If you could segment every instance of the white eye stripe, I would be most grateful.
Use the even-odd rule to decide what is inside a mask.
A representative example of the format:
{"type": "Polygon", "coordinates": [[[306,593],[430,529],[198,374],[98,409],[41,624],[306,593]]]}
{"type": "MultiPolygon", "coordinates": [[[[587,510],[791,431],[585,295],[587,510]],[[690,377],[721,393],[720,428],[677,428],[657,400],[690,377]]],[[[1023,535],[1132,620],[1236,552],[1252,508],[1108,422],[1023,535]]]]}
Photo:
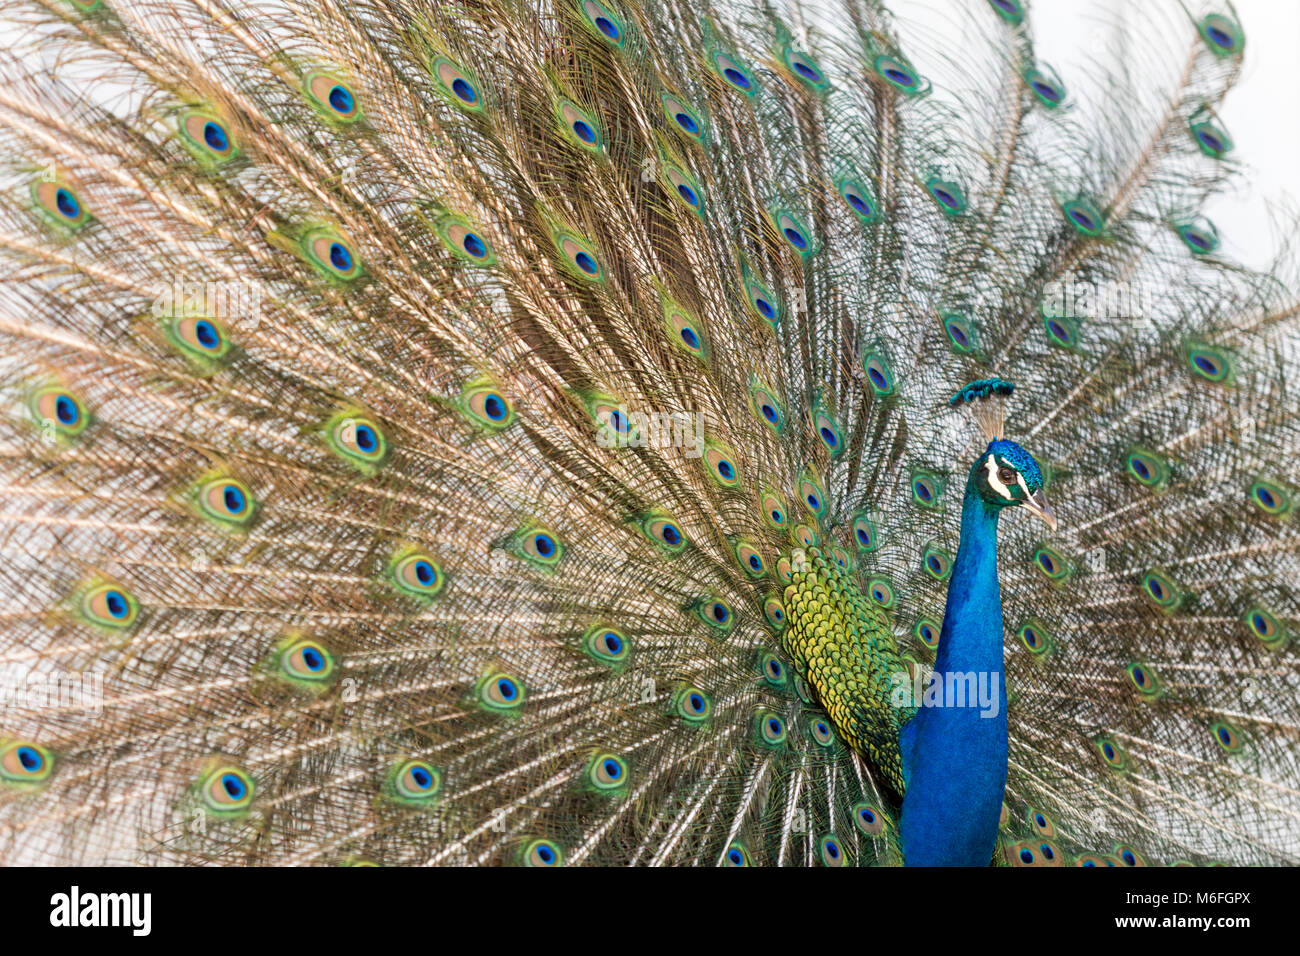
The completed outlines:
{"type": "Polygon", "coordinates": [[[1016,476],[1018,484],[1025,491],[1025,499],[1028,500],[1031,496],[1031,495],[1023,476],[1017,472],[1016,476]]]}
{"type": "MultiPolygon", "coordinates": [[[[990,454],[986,460],[985,467],[990,486],[1002,496],[1009,500],[1014,500],[1009,488],[1000,479],[998,475],[998,466],[995,455],[990,454]]],[[[1017,478],[1022,486],[1024,485],[1023,479],[1017,472],[1017,478]]]]}

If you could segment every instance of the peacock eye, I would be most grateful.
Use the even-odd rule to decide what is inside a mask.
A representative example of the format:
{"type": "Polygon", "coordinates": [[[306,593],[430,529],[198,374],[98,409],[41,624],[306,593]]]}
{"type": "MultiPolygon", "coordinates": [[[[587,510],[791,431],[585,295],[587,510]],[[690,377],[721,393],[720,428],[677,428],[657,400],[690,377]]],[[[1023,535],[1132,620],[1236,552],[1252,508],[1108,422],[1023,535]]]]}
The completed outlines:
{"type": "Polygon", "coordinates": [[[999,480],[1004,484],[1008,485],[1015,481],[1016,475],[1013,470],[1006,468],[1000,468],[998,472],[999,480]]]}

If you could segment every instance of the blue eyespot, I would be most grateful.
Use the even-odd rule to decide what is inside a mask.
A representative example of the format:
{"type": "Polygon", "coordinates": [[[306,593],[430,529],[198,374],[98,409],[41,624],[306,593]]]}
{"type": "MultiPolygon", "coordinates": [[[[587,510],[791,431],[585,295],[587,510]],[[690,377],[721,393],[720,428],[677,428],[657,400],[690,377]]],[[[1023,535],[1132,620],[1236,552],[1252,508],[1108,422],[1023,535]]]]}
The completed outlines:
{"type": "Polygon", "coordinates": [[[507,701],[512,701],[518,696],[518,689],[514,682],[508,678],[500,678],[497,683],[497,689],[503,699],[507,701]]]}
{"type": "Polygon", "coordinates": [[[329,255],[331,264],[340,272],[347,272],[352,268],[353,260],[352,255],[344,245],[334,241],[329,248],[329,255]]]}
{"type": "Polygon", "coordinates": [[[462,100],[467,103],[471,104],[477,101],[478,95],[476,91],[470,83],[463,78],[456,78],[452,83],[451,87],[454,93],[462,100]]]}
{"type": "Polygon", "coordinates": [[[354,440],[357,448],[366,453],[373,452],[377,446],[378,442],[376,434],[373,429],[366,425],[356,425],[354,433],[354,440]]]}
{"type": "Polygon", "coordinates": [[[112,618],[120,619],[125,618],[130,609],[129,603],[121,592],[114,590],[108,590],[103,597],[104,607],[112,618]]]}
{"type": "Polygon", "coordinates": [[[589,124],[584,121],[580,120],[574,123],[572,127],[575,134],[583,141],[589,143],[595,143],[597,138],[595,131],[589,124]]]}
{"type": "Polygon", "coordinates": [[[699,127],[694,118],[684,112],[679,112],[675,114],[674,119],[685,131],[693,135],[699,133],[699,127]]]}
{"type": "Polygon", "coordinates": [[[58,421],[65,426],[75,425],[80,417],[80,410],[76,402],[66,395],[60,394],[55,401],[55,411],[58,421]]]}
{"type": "Polygon", "coordinates": [[[574,257],[574,262],[583,272],[593,275],[597,273],[597,267],[595,262],[590,255],[585,252],[579,252],[574,257]]]}
{"type": "Polygon", "coordinates": [[[60,214],[69,219],[74,219],[78,217],[80,213],[80,207],[78,201],[67,189],[59,188],[56,193],[55,204],[60,214]]]}
{"type": "Polygon", "coordinates": [[[247,791],[246,785],[240,777],[233,773],[227,773],[222,775],[220,783],[223,790],[232,801],[238,801],[242,799],[247,791]]]}
{"type": "Polygon", "coordinates": [[[743,90],[748,90],[751,84],[749,78],[739,70],[734,67],[729,67],[724,70],[724,74],[729,81],[734,85],[743,90]]]}
{"type": "Polygon", "coordinates": [[[688,327],[683,327],[680,334],[683,341],[692,349],[698,349],[700,345],[699,338],[694,330],[688,327]]]}
{"type": "Polygon", "coordinates": [[[801,250],[806,249],[807,245],[807,240],[799,231],[791,227],[784,228],[784,234],[789,242],[797,248],[801,250]]]}
{"type": "Polygon", "coordinates": [[[228,138],[223,128],[217,123],[213,121],[207,121],[204,126],[203,133],[205,143],[215,152],[225,152],[229,146],[228,138]]]}
{"type": "Polygon", "coordinates": [[[548,535],[540,533],[534,536],[533,541],[534,546],[538,554],[544,558],[550,558],[555,552],[556,548],[554,540],[548,535]]]}
{"type": "Polygon", "coordinates": [[[495,395],[489,395],[484,401],[483,408],[488,417],[495,421],[499,421],[503,419],[507,412],[504,404],[500,397],[495,395]]]}
{"type": "Polygon", "coordinates": [[[349,113],[353,110],[355,102],[352,94],[344,86],[336,85],[328,91],[328,102],[333,109],[340,113],[349,113]]]}
{"type": "Polygon", "coordinates": [[[775,318],[775,310],[771,303],[762,297],[756,297],[754,301],[754,305],[763,316],[769,320],[775,318]]]}

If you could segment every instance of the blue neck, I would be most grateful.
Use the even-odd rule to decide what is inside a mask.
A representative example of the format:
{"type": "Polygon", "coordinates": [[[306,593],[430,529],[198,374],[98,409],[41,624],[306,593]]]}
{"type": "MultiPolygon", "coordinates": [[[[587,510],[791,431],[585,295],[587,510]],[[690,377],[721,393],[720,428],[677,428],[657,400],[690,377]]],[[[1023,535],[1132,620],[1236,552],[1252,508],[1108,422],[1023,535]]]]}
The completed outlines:
{"type": "Polygon", "coordinates": [[[998,508],[985,504],[969,479],[963,502],[960,545],[953,568],[934,671],[940,706],[925,706],[926,700],[900,736],[907,785],[900,826],[904,858],[908,865],[989,865],[994,851],[1006,777],[1008,752],[1005,684],[1003,666],[1003,628],[996,560],[998,508]],[[977,693],[953,694],[948,689],[967,691],[973,685],[977,693]],[[957,679],[974,674],[974,681],[957,679]]]}

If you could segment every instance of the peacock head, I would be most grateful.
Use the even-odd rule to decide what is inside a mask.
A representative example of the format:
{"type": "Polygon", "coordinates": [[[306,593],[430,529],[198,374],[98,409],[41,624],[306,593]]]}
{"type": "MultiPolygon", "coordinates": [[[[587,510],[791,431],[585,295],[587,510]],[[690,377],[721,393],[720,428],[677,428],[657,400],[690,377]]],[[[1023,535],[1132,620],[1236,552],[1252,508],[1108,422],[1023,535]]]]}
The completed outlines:
{"type": "Polygon", "coordinates": [[[964,406],[989,440],[988,447],[971,468],[970,483],[985,503],[995,508],[1022,506],[1045,521],[1054,530],[1057,526],[1056,518],[1043,493],[1043,472],[1034,457],[1020,445],[1003,437],[1004,417],[1003,401],[1013,393],[1014,385],[997,377],[972,382],[951,397],[950,404],[954,407],[964,406]]]}
{"type": "Polygon", "coordinates": [[[977,491],[985,502],[997,508],[1022,506],[1043,520],[1054,530],[1057,526],[1057,520],[1042,491],[1043,479],[1042,472],[1034,457],[1019,444],[1003,438],[995,438],[972,469],[972,480],[977,491]]]}

